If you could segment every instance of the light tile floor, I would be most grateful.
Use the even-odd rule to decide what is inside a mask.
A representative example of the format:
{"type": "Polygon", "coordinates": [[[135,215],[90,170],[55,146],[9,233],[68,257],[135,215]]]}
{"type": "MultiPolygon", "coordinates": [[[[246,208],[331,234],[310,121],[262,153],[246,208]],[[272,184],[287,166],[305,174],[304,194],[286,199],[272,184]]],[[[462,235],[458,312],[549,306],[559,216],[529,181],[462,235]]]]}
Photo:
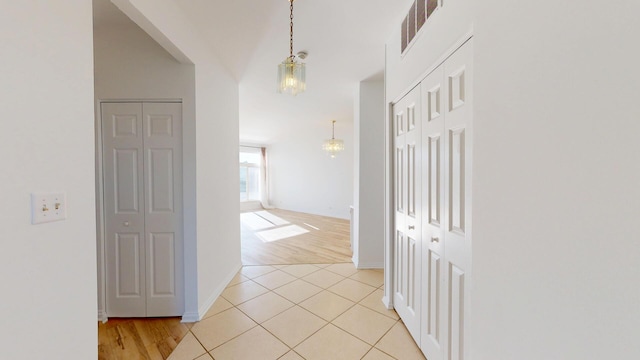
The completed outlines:
{"type": "Polygon", "coordinates": [[[169,358],[171,360],[223,360],[227,359],[248,360],[305,359],[309,360],[394,359],[406,360],[425,359],[394,310],[386,310],[381,301],[383,294],[383,272],[379,270],[357,270],[351,263],[319,265],[315,264],[264,266],[245,266],[231,282],[203,319],[194,325],[169,358]]]}

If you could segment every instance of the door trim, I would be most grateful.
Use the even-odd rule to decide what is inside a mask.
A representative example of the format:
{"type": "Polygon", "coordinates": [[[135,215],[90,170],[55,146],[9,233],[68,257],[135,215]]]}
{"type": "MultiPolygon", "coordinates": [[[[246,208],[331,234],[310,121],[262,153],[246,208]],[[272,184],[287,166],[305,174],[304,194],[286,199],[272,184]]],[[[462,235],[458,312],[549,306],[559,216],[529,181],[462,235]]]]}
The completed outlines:
{"type": "Polygon", "coordinates": [[[395,275],[393,269],[395,265],[393,260],[395,255],[393,243],[395,222],[394,209],[394,187],[393,160],[394,156],[393,125],[393,110],[394,102],[387,103],[387,118],[385,122],[385,160],[384,213],[384,294],[382,301],[387,309],[393,309],[393,292],[394,284],[393,279],[395,275]]]}
{"type": "MultiPolygon", "coordinates": [[[[102,125],[102,104],[109,103],[183,103],[183,99],[135,99],[99,99],[96,101],[94,121],[95,135],[95,160],[96,166],[95,171],[96,195],[96,226],[97,256],[98,292],[98,305],[97,312],[98,320],[104,323],[108,321],[108,314],[106,310],[107,289],[106,276],[105,220],[104,216],[104,190],[103,157],[102,125]]],[[[184,238],[182,245],[184,247],[184,238]]],[[[182,296],[185,297],[184,291],[182,296]]],[[[180,229],[184,232],[184,228],[180,229]]],[[[184,251],[182,255],[184,258],[184,251]]]]}

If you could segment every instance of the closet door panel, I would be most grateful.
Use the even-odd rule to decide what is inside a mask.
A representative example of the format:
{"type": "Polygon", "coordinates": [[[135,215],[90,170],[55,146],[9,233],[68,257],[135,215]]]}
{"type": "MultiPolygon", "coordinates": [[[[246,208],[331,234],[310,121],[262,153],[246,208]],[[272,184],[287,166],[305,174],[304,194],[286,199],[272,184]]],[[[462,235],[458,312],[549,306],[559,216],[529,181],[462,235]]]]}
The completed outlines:
{"type": "Polygon", "coordinates": [[[143,145],[142,107],[140,103],[102,103],[101,108],[103,147],[103,164],[105,231],[105,239],[107,307],[107,314],[112,317],[132,317],[145,316],[145,304],[146,294],[145,281],[144,220],[143,145]]]}
{"type": "Polygon", "coordinates": [[[146,266],[146,287],[147,291],[146,316],[177,316],[183,313],[182,283],[182,208],[182,105],[178,103],[143,103],[144,120],[145,184],[145,211],[146,256],[148,260],[146,266]]]}
{"type": "Polygon", "coordinates": [[[422,145],[424,193],[422,199],[426,209],[423,219],[423,236],[425,248],[422,254],[424,266],[422,273],[423,278],[422,299],[423,312],[421,322],[422,332],[420,347],[429,360],[464,359],[468,354],[469,285],[471,269],[471,190],[470,186],[472,163],[472,116],[473,92],[472,43],[470,39],[421,82],[423,96],[422,145]]]}
{"type": "Polygon", "coordinates": [[[423,311],[421,320],[422,332],[420,343],[423,353],[431,360],[444,360],[446,335],[446,324],[444,310],[446,306],[445,289],[446,291],[444,261],[445,257],[444,236],[444,220],[445,216],[444,185],[445,178],[444,165],[444,102],[443,92],[445,88],[443,81],[444,77],[443,69],[439,67],[421,82],[423,106],[426,110],[422,118],[422,154],[423,164],[422,175],[424,192],[422,198],[426,210],[423,216],[423,227],[422,231],[425,246],[422,254],[424,266],[421,274],[425,280],[422,285],[422,297],[423,311]]]}
{"type": "Polygon", "coordinates": [[[469,304],[472,253],[471,234],[471,208],[472,204],[471,181],[473,139],[472,135],[473,125],[473,66],[472,39],[453,54],[444,64],[446,103],[444,118],[445,144],[444,158],[446,179],[444,186],[446,212],[445,213],[445,258],[447,270],[447,325],[449,337],[447,347],[447,359],[456,360],[467,358],[469,345],[466,334],[468,334],[469,304]]]}
{"type": "Polygon", "coordinates": [[[394,268],[396,283],[394,289],[394,306],[411,334],[418,343],[420,335],[421,291],[422,243],[421,222],[423,210],[421,204],[422,199],[421,172],[421,117],[420,88],[416,87],[394,106],[394,137],[395,161],[394,165],[395,225],[396,235],[395,240],[394,268]]]}

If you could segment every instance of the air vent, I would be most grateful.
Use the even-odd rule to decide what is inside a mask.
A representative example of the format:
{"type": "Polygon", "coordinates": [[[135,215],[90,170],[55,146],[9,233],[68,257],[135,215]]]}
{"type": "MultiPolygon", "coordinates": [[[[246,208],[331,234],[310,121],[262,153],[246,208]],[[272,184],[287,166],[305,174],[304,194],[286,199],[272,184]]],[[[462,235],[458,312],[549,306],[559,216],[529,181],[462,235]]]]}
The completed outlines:
{"type": "Polygon", "coordinates": [[[416,1],[416,16],[417,28],[416,32],[417,34],[417,30],[421,29],[424,24],[426,21],[426,2],[424,1],[416,1]]]}
{"type": "Polygon", "coordinates": [[[402,23],[401,32],[401,52],[404,53],[415,37],[426,22],[434,13],[440,5],[440,0],[415,0],[402,23]]]}

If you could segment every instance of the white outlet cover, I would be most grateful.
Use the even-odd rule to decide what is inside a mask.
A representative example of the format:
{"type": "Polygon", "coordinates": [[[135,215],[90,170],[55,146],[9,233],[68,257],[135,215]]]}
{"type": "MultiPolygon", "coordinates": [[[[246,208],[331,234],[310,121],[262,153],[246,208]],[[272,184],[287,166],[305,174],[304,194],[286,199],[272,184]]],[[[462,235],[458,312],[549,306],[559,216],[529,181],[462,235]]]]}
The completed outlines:
{"type": "Polygon", "coordinates": [[[37,224],[58,221],[66,219],[66,193],[41,193],[37,194],[31,194],[32,224],[37,224]]]}

